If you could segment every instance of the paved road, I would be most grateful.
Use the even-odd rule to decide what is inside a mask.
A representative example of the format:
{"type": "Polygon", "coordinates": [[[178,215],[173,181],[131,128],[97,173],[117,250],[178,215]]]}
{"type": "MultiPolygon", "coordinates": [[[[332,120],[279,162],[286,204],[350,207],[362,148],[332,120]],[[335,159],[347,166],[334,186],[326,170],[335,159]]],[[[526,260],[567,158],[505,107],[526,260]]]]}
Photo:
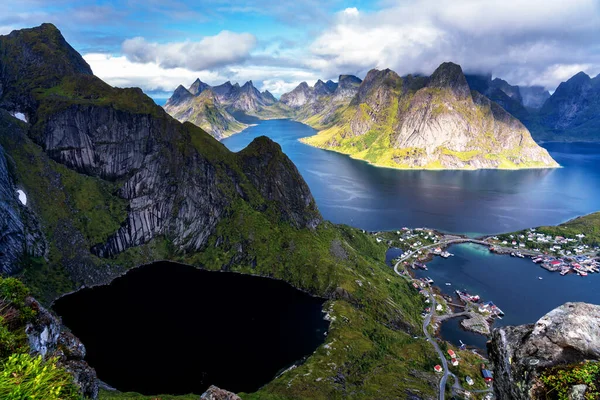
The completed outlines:
{"type": "MultiPolygon", "coordinates": [[[[429,325],[436,307],[436,303],[435,298],[431,292],[427,291],[430,301],[430,311],[425,318],[423,322],[423,332],[428,341],[433,345],[440,359],[444,372],[439,384],[439,400],[445,400],[445,388],[448,376],[454,377],[455,381],[453,389],[460,389],[460,384],[456,376],[449,371],[447,360],[443,352],[436,341],[431,336],[427,328],[429,325]]],[[[394,266],[394,270],[398,275],[402,276],[399,271],[398,267],[402,261],[410,256],[410,253],[405,257],[400,259],[394,266]]]]}

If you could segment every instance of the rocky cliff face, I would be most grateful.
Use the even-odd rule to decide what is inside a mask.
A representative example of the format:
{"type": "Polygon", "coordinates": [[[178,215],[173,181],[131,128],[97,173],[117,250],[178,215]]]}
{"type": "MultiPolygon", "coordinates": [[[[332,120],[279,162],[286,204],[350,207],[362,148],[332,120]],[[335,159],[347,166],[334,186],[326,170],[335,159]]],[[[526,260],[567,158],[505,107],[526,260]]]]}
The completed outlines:
{"type": "MultiPolygon", "coordinates": [[[[27,206],[19,202],[17,191],[18,189],[10,172],[9,165],[4,148],[0,144],[0,273],[6,275],[13,275],[20,272],[22,263],[24,257],[43,257],[46,253],[46,241],[41,233],[41,229],[36,217],[27,206]]],[[[19,129],[20,122],[9,116],[6,111],[0,110],[3,127],[0,132],[5,129],[19,129]]]]}
{"type": "Polygon", "coordinates": [[[213,385],[212,384],[206,392],[201,395],[200,399],[203,400],[241,400],[241,398],[233,393],[227,391],[219,388],[213,385]]]}
{"type": "Polygon", "coordinates": [[[331,123],[336,116],[337,112],[348,105],[358,90],[361,80],[355,76],[347,75],[341,75],[337,83],[330,81],[325,82],[318,80],[312,88],[306,82],[302,82],[292,91],[282,95],[279,104],[283,104],[290,110],[288,114],[294,119],[316,127],[321,127],[331,123]]]}
{"type": "Polygon", "coordinates": [[[541,108],[533,126],[534,133],[539,139],[561,141],[600,141],[599,117],[600,113],[600,75],[593,79],[584,73],[580,72],[567,81],[560,84],[556,90],[541,108]]]}
{"type": "MultiPolygon", "coordinates": [[[[527,129],[499,105],[478,92],[472,91],[460,67],[452,63],[444,63],[428,78],[407,76],[403,78],[389,70],[369,72],[355,94],[348,106],[336,113],[327,128],[314,137],[305,139],[306,143],[343,152],[378,165],[401,168],[498,168],[553,167],[558,166],[547,152],[535,143],[527,129]]],[[[484,87],[487,83],[487,79],[474,83],[484,87]]],[[[503,97],[512,100],[503,91],[503,97]]]]}
{"type": "Polygon", "coordinates": [[[290,92],[286,93],[281,96],[280,101],[284,104],[291,107],[296,108],[303,106],[308,103],[312,95],[312,91],[306,82],[302,82],[294,89],[290,92]]]}
{"type": "Polygon", "coordinates": [[[259,190],[263,197],[269,201],[274,201],[278,203],[283,219],[298,228],[308,227],[314,229],[321,222],[321,218],[316,209],[315,202],[309,189],[294,165],[282,152],[280,145],[263,136],[254,139],[252,143],[239,153],[244,171],[250,180],[259,190]],[[289,188],[295,188],[291,192],[289,188]]]}
{"type": "MultiPolygon", "coordinates": [[[[494,330],[488,349],[490,359],[494,365],[494,390],[499,399],[525,400],[546,398],[546,390],[539,376],[553,367],[567,366],[587,360],[600,361],[600,306],[581,303],[567,303],[547,314],[534,324],[514,327],[503,327],[494,330]]],[[[586,391],[585,387],[578,387],[578,391],[586,391]]]]}
{"type": "Polygon", "coordinates": [[[98,384],[95,370],[88,365],[84,360],[86,352],[85,347],[81,341],[71,333],[64,330],[61,321],[50,312],[43,307],[33,298],[29,298],[27,305],[38,312],[33,321],[27,325],[26,332],[32,354],[38,354],[45,358],[57,357],[58,361],[58,365],[63,367],[73,375],[75,383],[81,388],[81,394],[87,398],[95,399],[98,394],[98,384]]]}

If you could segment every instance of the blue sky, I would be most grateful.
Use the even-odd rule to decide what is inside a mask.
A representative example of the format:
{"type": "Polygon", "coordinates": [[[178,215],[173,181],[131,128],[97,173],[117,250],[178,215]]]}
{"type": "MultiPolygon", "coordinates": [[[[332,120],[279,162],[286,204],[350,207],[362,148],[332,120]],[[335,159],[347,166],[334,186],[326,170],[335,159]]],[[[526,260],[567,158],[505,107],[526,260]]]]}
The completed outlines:
{"type": "Polygon", "coordinates": [[[277,95],[290,90],[303,80],[312,85],[317,79],[336,79],[339,74],[351,73],[362,77],[371,68],[390,68],[402,75],[409,73],[431,73],[442,61],[455,61],[471,72],[490,72],[515,84],[544,86],[551,91],[562,81],[582,70],[595,77],[600,71],[600,1],[596,0],[485,0],[382,0],[378,1],[350,0],[319,1],[315,0],[239,0],[170,1],[150,0],[4,0],[0,5],[0,35],[12,30],[52,22],[62,31],[66,38],[84,57],[98,76],[115,86],[139,86],[154,97],[166,96],[179,84],[189,85],[197,77],[211,84],[218,84],[227,80],[243,82],[251,79],[259,89],[268,89],[277,95]]]}

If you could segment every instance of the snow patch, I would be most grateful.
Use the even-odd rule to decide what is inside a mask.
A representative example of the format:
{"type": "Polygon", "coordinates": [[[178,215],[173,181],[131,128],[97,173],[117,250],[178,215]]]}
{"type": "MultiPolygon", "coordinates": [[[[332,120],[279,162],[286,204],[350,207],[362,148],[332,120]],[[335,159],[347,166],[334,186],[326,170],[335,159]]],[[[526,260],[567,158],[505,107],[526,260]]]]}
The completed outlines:
{"type": "Polygon", "coordinates": [[[17,112],[13,114],[14,117],[22,121],[27,123],[28,122],[26,116],[25,117],[24,113],[17,112]]]}
{"type": "Polygon", "coordinates": [[[23,190],[17,190],[18,197],[20,202],[24,205],[28,204],[27,203],[27,197],[23,190]]]}

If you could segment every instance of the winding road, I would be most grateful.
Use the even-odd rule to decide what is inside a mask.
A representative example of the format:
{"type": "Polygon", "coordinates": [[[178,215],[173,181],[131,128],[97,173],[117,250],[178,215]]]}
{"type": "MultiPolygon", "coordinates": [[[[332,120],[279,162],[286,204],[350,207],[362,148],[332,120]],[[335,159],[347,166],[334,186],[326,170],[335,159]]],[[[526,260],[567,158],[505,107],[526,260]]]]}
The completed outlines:
{"type": "MultiPolygon", "coordinates": [[[[446,357],[436,341],[432,337],[427,329],[431,322],[437,303],[436,305],[435,297],[431,291],[426,290],[430,301],[430,311],[423,320],[423,332],[428,341],[432,344],[440,359],[443,370],[443,375],[440,380],[439,389],[439,400],[445,400],[445,389],[448,378],[450,376],[454,377],[453,391],[460,390],[464,390],[460,384],[459,380],[449,369],[446,357]]],[[[470,242],[489,246],[489,243],[483,241],[453,236],[446,236],[444,241],[425,246],[403,254],[394,266],[395,273],[402,277],[403,276],[398,269],[399,265],[417,252],[426,249],[433,247],[437,247],[446,246],[450,244],[470,242]]]]}

